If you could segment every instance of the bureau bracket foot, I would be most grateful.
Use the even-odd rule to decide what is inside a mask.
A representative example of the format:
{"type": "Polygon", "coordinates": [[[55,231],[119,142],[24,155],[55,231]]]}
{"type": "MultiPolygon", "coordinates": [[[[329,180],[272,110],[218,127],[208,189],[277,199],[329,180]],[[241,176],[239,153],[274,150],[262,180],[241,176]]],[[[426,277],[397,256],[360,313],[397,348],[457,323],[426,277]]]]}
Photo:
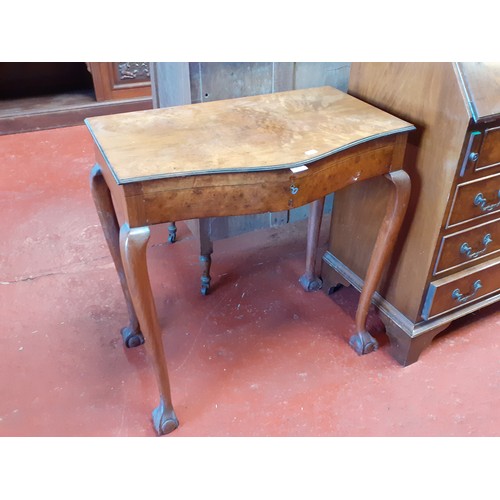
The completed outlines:
{"type": "Polygon", "coordinates": [[[308,292],[312,291],[316,291],[321,289],[323,284],[322,279],[316,276],[311,276],[306,273],[299,278],[299,282],[304,289],[304,290],[308,292]]]}
{"type": "Polygon", "coordinates": [[[358,355],[363,355],[378,350],[378,342],[366,331],[362,331],[357,333],[350,338],[349,344],[354,350],[358,355]]]}
{"type": "Polygon", "coordinates": [[[439,334],[449,326],[451,322],[449,321],[437,324],[434,328],[430,327],[422,333],[413,337],[399,326],[386,314],[381,314],[380,316],[386,328],[386,333],[390,341],[390,353],[402,366],[407,366],[416,362],[421,354],[431,343],[435,336],[439,334]]]}
{"type": "Polygon", "coordinates": [[[350,286],[350,282],[334,269],[329,262],[333,256],[328,252],[326,252],[322,259],[327,263],[323,267],[321,271],[323,284],[323,290],[327,295],[331,295],[343,287],[347,287],[350,286]]]}
{"type": "Polygon", "coordinates": [[[120,332],[123,340],[123,341],[127,348],[137,347],[141,345],[145,342],[143,335],[140,330],[136,330],[129,326],[122,328],[120,332]]]}
{"type": "Polygon", "coordinates": [[[173,431],[179,426],[179,422],[177,418],[173,409],[167,409],[163,398],[161,398],[159,406],[154,409],[152,413],[153,424],[156,431],[159,436],[171,433],[173,431]]]}

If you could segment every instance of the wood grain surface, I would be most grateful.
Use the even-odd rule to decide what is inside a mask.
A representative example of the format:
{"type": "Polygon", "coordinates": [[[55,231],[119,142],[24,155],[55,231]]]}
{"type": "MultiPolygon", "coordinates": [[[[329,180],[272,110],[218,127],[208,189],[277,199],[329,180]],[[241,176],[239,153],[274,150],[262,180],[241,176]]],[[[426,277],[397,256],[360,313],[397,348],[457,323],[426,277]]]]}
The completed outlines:
{"type": "MultiPolygon", "coordinates": [[[[423,293],[428,284],[436,246],[440,241],[441,222],[445,215],[470,118],[451,63],[355,63],[351,65],[350,93],[416,125],[417,131],[410,134],[404,168],[412,179],[412,191],[405,221],[386,275],[381,279],[380,294],[411,321],[419,321],[423,293]]],[[[347,188],[336,193],[330,238],[332,254],[359,276],[364,277],[378,228],[385,212],[385,201],[389,195],[387,183],[380,179],[373,179],[347,188]],[[359,220],[370,220],[370,224],[358,225],[359,220]]]]}
{"type": "Polygon", "coordinates": [[[468,100],[473,108],[474,118],[478,121],[494,117],[500,116],[500,63],[496,62],[460,62],[458,66],[462,76],[468,96],[468,100]]]}
{"type": "Polygon", "coordinates": [[[114,176],[117,183],[122,184],[143,180],[213,173],[269,170],[286,168],[306,164],[371,139],[414,129],[411,124],[331,87],[314,88],[168,108],[90,118],[86,123],[114,176]]]}

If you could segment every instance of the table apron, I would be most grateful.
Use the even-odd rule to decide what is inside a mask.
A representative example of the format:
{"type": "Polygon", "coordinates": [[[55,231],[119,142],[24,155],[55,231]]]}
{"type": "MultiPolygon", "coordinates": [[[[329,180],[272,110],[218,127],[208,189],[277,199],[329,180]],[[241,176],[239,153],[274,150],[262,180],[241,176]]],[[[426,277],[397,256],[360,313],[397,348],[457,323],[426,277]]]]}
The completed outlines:
{"type": "Polygon", "coordinates": [[[122,201],[130,227],[150,225],[171,221],[210,217],[244,215],[288,210],[302,206],[351,184],[377,176],[384,175],[391,171],[394,148],[394,143],[386,143],[375,149],[372,147],[365,150],[325,158],[308,165],[307,170],[295,174],[289,169],[239,173],[233,173],[164,179],[140,182],[128,189],[126,185],[120,191],[123,197],[122,201]]]}

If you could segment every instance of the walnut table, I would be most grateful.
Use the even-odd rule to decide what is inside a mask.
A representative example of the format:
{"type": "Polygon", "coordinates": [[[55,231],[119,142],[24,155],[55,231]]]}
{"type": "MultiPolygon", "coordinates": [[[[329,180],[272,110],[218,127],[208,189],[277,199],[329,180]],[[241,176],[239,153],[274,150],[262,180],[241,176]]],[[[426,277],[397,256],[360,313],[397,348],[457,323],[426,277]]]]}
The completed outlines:
{"type": "Polygon", "coordinates": [[[350,340],[351,346],[360,354],[376,348],[376,342],[366,330],[366,318],[371,299],[389,256],[406,209],[410,185],[408,176],[401,170],[408,132],[414,129],[412,125],[331,87],[317,88],[91,118],[85,120],[96,146],[96,162],[91,175],[91,189],[108,245],[118,272],[128,309],[130,325],[122,330],[123,337],[139,344],[142,334],[155,369],[160,395],[160,404],[153,412],[153,423],[158,434],[167,434],[178,426],[171,399],[169,379],[156,312],[147,269],[146,250],[150,232],[149,226],[173,220],[239,215],[285,210],[311,203],[306,259],[306,273],[299,279],[306,290],[316,288],[315,261],[318,235],[324,196],[350,184],[383,175],[393,188],[373,251],[356,316],[357,333],[350,340]]]}

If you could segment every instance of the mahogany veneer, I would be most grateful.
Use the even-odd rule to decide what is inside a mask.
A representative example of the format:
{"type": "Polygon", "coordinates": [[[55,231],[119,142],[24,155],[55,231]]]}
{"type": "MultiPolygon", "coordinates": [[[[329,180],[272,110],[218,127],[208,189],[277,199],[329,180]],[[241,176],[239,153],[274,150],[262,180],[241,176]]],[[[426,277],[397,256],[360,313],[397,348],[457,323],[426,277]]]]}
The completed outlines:
{"type": "MultiPolygon", "coordinates": [[[[410,134],[404,167],[411,177],[413,187],[407,214],[390,263],[374,300],[380,311],[389,337],[393,356],[404,366],[415,362],[425,346],[455,319],[500,300],[499,231],[500,201],[500,63],[357,63],[352,65],[349,86],[350,94],[416,124],[417,130],[410,134]]],[[[383,216],[387,189],[377,178],[362,184],[351,186],[336,194],[329,249],[324,258],[321,275],[331,291],[338,283],[362,286],[376,233],[375,228],[383,216]],[[369,222],[361,225],[355,223],[361,220],[369,222]]]]}

